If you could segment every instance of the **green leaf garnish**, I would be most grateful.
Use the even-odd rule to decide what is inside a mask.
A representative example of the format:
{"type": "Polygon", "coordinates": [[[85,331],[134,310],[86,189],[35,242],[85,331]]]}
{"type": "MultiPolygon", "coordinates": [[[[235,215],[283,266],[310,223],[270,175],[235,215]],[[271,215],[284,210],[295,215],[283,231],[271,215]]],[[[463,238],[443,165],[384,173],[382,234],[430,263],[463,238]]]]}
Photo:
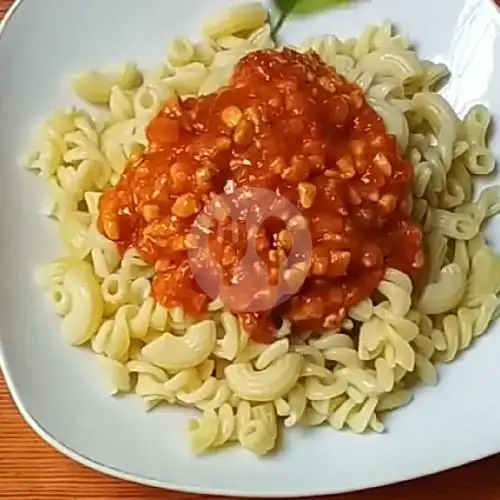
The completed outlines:
{"type": "Polygon", "coordinates": [[[351,3],[356,0],[272,0],[280,12],[280,16],[272,32],[273,36],[275,37],[287,19],[292,15],[306,15],[328,10],[343,4],[351,3]]]}
{"type": "Polygon", "coordinates": [[[353,0],[273,0],[275,4],[282,12],[286,12],[289,14],[306,15],[315,13],[333,8],[339,5],[348,3],[353,0]]]}

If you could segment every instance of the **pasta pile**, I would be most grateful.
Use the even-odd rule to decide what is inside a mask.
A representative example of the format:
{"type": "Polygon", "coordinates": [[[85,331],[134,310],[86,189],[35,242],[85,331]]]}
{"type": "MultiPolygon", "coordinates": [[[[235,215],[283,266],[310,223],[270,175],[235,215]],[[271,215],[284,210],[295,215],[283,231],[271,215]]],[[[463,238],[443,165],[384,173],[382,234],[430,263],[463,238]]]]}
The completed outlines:
{"type": "Polygon", "coordinates": [[[53,114],[43,128],[27,164],[49,185],[51,204],[48,212],[57,222],[67,256],[42,267],[36,276],[61,320],[63,334],[72,345],[88,345],[101,359],[103,372],[113,394],[132,392],[141,397],[148,411],[161,404],[187,405],[202,411],[200,418],[190,419],[187,434],[196,454],[237,442],[260,457],[276,447],[279,427],[328,425],[335,429],[349,429],[357,433],[384,430],[383,413],[409,403],[415,383],[437,384],[436,363],[451,362],[499,316],[500,258],[488,246],[483,235],[484,223],[500,211],[500,187],[486,188],[474,202],[474,176],[485,176],[493,172],[495,161],[486,143],[490,115],[484,106],[474,106],[462,120],[436,91],[448,74],[446,66],[418,59],[406,38],[393,32],[389,24],[368,27],[360,38],[342,41],[331,35],[312,39],[296,50],[314,50],[341,74],[362,87],[371,106],[384,118],[388,132],[396,136],[402,153],[413,164],[415,176],[411,200],[413,215],[423,228],[427,263],[427,283],[416,291],[408,275],[388,268],[375,296],[355,306],[341,330],[298,339],[290,335],[290,325],[285,322],[272,345],[257,344],[242,330],[238,321],[218,299],[210,304],[207,318],[196,323],[179,309],[166,310],[151,297],[151,270],[131,248],[124,255],[96,229],[101,191],[116,183],[129,158],[146,147],[145,128],[169,97],[209,94],[227,83],[237,62],[251,51],[274,48],[266,10],[257,3],[236,6],[205,24],[203,40],[197,43],[178,37],[170,43],[166,61],[153,70],[143,73],[133,64],[127,64],[117,73],[86,72],[76,76],[72,87],[81,99],[106,110],[95,118],[85,111],[73,109],[53,114]]]}

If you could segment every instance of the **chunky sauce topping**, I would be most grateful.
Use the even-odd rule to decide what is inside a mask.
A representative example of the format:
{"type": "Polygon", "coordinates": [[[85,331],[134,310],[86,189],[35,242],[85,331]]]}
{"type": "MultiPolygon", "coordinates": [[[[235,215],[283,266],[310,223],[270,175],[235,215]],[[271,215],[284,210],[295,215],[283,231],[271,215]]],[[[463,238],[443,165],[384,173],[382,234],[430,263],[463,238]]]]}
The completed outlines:
{"type": "Polygon", "coordinates": [[[301,54],[288,50],[254,52],[239,63],[229,85],[213,95],[169,102],[147,128],[149,147],[127,166],[118,184],[103,195],[100,206],[100,230],[124,249],[134,245],[147,263],[156,266],[152,289],[156,299],[167,307],[180,306],[193,317],[202,317],[210,300],[194,278],[200,270],[208,283],[215,284],[222,273],[225,301],[239,315],[246,329],[256,340],[269,341],[281,318],[289,319],[297,331],[320,331],[340,326],[348,309],[375,291],[388,265],[414,276],[423,263],[420,230],[411,223],[407,198],[412,179],[412,166],[399,156],[395,138],[387,134],[381,118],[367,104],[361,90],[334,72],[314,53],[301,54]],[[241,217],[214,214],[214,196],[233,193],[232,208],[251,196],[254,226],[246,228],[247,212],[241,217]],[[264,189],[285,197],[302,215],[263,220],[265,198],[258,198],[264,189]],[[310,253],[290,251],[301,232],[292,231],[293,226],[308,230],[312,245],[310,253]],[[259,259],[247,268],[240,264],[251,244],[259,259]],[[267,307],[248,309],[259,293],[267,307]],[[274,307],[278,287],[281,294],[289,292],[287,300],[274,307]],[[294,266],[283,273],[281,265],[288,257],[294,266]],[[262,290],[262,275],[270,287],[262,290]],[[202,250],[200,235],[207,236],[202,250]]]}

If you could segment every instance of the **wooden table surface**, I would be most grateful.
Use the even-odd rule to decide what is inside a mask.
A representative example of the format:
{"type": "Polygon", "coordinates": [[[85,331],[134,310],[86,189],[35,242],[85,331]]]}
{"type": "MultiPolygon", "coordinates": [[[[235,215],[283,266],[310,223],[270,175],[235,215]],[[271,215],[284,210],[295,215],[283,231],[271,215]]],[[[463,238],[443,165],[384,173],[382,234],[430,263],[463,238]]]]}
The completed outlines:
{"type": "MultiPolygon", "coordinates": [[[[16,499],[49,500],[67,499],[76,500],[90,499],[97,500],[119,499],[123,500],[136,499],[195,500],[197,496],[152,489],[110,478],[85,468],[64,457],[44,443],[23,421],[11,400],[2,378],[0,374],[0,498],[12,500],[16,499]]],[[[500,455],[472,465],[430,477],[381,489],[346,495],[336,496],[334,500],[444,500],[448,499],[461,500],[500,500],[500,455]]],[[[13,0],[0,0],[0,19],[1,19],[13,0]]]]}

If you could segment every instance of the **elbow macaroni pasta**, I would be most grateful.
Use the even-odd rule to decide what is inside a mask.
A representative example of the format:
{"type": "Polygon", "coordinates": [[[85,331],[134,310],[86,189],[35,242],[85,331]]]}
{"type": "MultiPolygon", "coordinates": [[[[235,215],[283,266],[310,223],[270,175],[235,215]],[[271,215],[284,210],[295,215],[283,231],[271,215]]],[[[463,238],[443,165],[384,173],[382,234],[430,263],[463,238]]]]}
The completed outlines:
{"type": "Polygon", "coordinates": [[[301,371],[301,365],[302,361],[301,356],[295,353],[287,353],[275,360],[267,367],[260,371],[255,370],[250,363],[238,363],[227,366],[224,372],[225,376],[230,387],[236,395],[242,399],[253,401],[265,402],[274,400],[284,396],[291,390],[299,378],[301,371]]]}
{"type": "Polygon", "coordinates": [[[260,2],[252,2],[232,7],[209,19],[205,23],[203,29],[204,34],[210,38],[215,39],[230,35],[257,30],[266,24],[268,16],[268,12],[260,2]]]}
{"type": "Polygon", "coordinates": [[[82,99],[93,104],[107,104],[113,87],[116,85],[126,90],[138,87],[142,81],[142,75],[134,64],[125,64],[120,71],[114,74],[105,74],[92,70],[76,75],[73,80],[72,85],[74,92],[82,99]]]}
{"type": "Polygon", "coordinates": [[[53,114],[45,124],[26,163],[47,184],[51,197],[48,214],[56,220],[68,257],[43,266],[36,275],[56,313],[62,317],[63,334],[72,345],[88,344],[99,357],[101,371],[112,393],[135,392],[143,401],[147,411],[161,404],[189,406],[202,412],[201,418],[189,420],[188,435],[193,451],[198,454],[236,443],[260,457],[276,448],[279,427],[326,425],[336,430],[383,432],[383,413],[409,404],[415,380],[434,386],[438,379],[437,364],[451,362],[499,316],[500,258],[486,243],[482,233],[485,223],[500,211],[500,187],[488,187],[474,199],[473,177],[491,174],[495,165],[487,140],[491,116],[483,105],[474,106],[461,120],[437,90],[448,74],[446,66],[419,59],[407,39],[393,31],[389,23],[368,27],[360,38],[342,41],[332,35],[313,38],[296,50],[314,50],[341,74],[358,84],[398,142],[401,154],[414,166],[414,183],[409,202],[414,219],[422,225],[427,260],[426,283],[416,291],[409,276],[389,267],[374,296],[353,307],[342,329],[301,338],[291,335],[291,325],[285,321],[271,346],[255,343],[219,299],[210,304],[206,318],[197,324],[180,309],[165,310],[150,297],[153,271],[132,248],[121,255],[115,245],[102,236],[96,227],[101,191],[117,182],[129,158],[147,145],[145,128],[167,98],[209,94],[227,83],[238,60],[254,50],[274,49],[267,11],[258,1],[233,7],[210,20],[203,27],[204,38],[196,43],[178,36],[171,41],[164,62],[145,74],[129,62],[117,73],[87,71],[73,78],[73,90],[83,101],[103,107],[106,113],[96,120],[84,110],[71,109],[53,114]]]}
{"type": "Polygon", "coordinates": [[[215,346],[216,340],[216,325],[214,321],[207,320],[189,327],[183,336],[176,336],[169,333],[166,333],[143,348],[142,355],[152,363],[169,371],[174,372],[180,371],[189,368],[193,368],[201,364],[208,358],[215,346]]]}

